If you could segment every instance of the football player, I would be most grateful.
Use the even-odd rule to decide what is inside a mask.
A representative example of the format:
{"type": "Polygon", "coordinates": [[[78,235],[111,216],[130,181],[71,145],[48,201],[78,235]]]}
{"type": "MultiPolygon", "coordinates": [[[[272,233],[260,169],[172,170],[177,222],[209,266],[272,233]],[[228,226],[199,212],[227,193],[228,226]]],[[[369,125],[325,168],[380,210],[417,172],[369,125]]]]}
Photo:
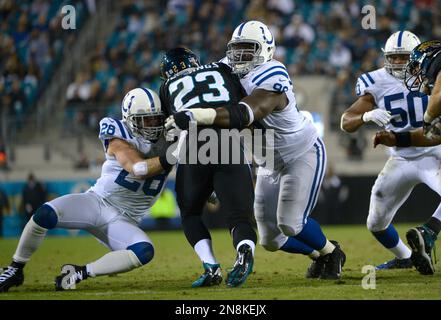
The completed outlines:
{"type": "Polygon", "coordinates": [[[65,195],[48,202],[40,207],[26,225],[20,238],[18,246],[10,264],[0,276],[0,292],[6,292],[10,287],[22,285],[24,278],[23,269],[45,237],[48,230],[55,228],[82,229],[93,235],[108,247],[111,251],[99,259],[82,266],[67,264],[62,266],[61,273],[55,280],[56,290],[73,289],[79,282],[91,277],[126,272],[144,265],[152,260],[154,253],[152,242],[142,229],[138,228],[138,223],[155,201],[162,190],[171,167],[164,155],[146,158],[147,155],[153,155],[161,142],[155,144],[162,135],[164,118],[159,97],[152,90],[144,88],[136,88],[127,93],[122,103],[122,120],[105,117],[100,121],[99,138],[103,144],[106,160],[103,165],[101,176],[91,188],[84,193],[65,195]]]}
{"type": "Polygon", "coordinates": [[[309,216],[315,205],[326,168],[326,154],[325,147],[314,126],[299,110],[296,103],[292,82],[285,66],[273,58],[276,47],[274,37],[266,25],[258,21],[248,21],[240,24],[234,31],[232,37],[227,46],[227,56],[224,60],[232,67],[232,72],[240,76],[240,82],[248,95],[234,106],[214,108],[197,108],[177,113],[166,121],[166,128],[174,127],[186,128],[192,119],[201,125],[213,125],[223,128],[234,128],[241,129],[250,125],[274,131],[274,141],[267,150],[275,155],[274,168],[259,166],[257,174],[254,208],[261,244],[266,250],[273,251],[280,250],[292,253],[302,253],[310,256],[314,260],[307,272],[307,278],[337,279],[341,277],[341,269],[345,262],[345,255],[338,244],[327,240],[318,223],[309,216]]]}
{"type": "MultiPolygon", "coordinates": [[[[245,161],[237,164],[223,163],[220,158],[215,156],[216,160],[203,163],[199,159],[194,163],[180,161],[176,172],[176,185],[177,201],[181,212],[182,224],[186,238],[202,261],[204,272],[191,286],[196,287],[218,285],[223,280],[220,265],[213,252],[210,233],[202,220],[203,207],[214,190],[222,208],[227,215],[228,228],[233,239],[233,245],[237,253],[236,260],[232,269],[227,274],[226,285],[236,287],[244,283],[248,276],[252,272],[254,260],[253,256],[257,237],[252,225],[254,192],[251,169],[245,161]]],[[[235,105],[245,96],[238,77],[232,74],[229,66],[223,63],[213,63],[201,66],[197,56],[191,50],[184,48],[176,48],[167,52],[163,57],[161,65],[162,76],[165,80],[160,89],[160,96],[164,109],[170,114],[174,114],[182,110],[191,110],[204,107],[213,108],[226,105],[235,105]]],[[[210,131],[217,136],[218,148],[223,144],[219,129],[210,131]]],[[[193,154],[200,154],[200,146],[198,142],[193,154]]],[[[187,150],[191,153],[191,145],[187,150]]],[[[187,141],[191,143],[191,137],[187,141]]],[[[231,156],[232,151],[228,151],[231,156]]]]}
{"type": "MultiPolygon", "coordinates": [[[[406,75],[405,84],[410,91],[420,90],[430,95],[430,100],[424,118],[424,129],[403,132],[397,131],[383,131],[376,133],[374,141],[374,147],[381,144],[403,150],[412,150],[416,149],[423,150],[431,150],[415,164],[422,163],[412,170],[420,176],[420,181],[424,182],[441,196],[441,182],[437,177],[441,174],[439,167],[441,156],[440,148],[426,148],[441,144],[441,133],[438,112],[441,108],[441,41],[432,40],[421,43],[412,50],[409,63],[406,68],[406,75]]],[[[412,261],[419,272],[423,274],[433,274],[435,270],[432,259],[432,251],[441,228],[441,204],[432,216],[424,225],[409,229],[406,235],[408,242],[412,249],[412,261]]],[[[406,168],[406,175],[410,175],[408,170],[406,168]]]]}
{"type": "MultiPolygon", "coordinates": [[[[363,74],[359,77],[356,87],[356,94],[360,97],[342,116],[341,128],[347,132],[353,132],[367,122],[373,122],[395,132],[403,133],[423,126],[423,116],[428,104],[428,96],[419,92],[410,91],[404,84],[406,66],[409,61],[411,52],[420,42],[417,36],[407,31],[398,31],[389,37],[384,48],[385,63],[383,68],[363,74]]],[[[394,254],[395,258],[376,267],[379,269],[410,268],[415,265],[417,269],[424,273],[433,273],[432,264],[428,263],[421,267],[412,252],[402,241],[391,222],[397,211],[409,196],[415,186],[420,183],[425,183],[437,192],[441,194],[441,184],[434,178],[433,173],[438,167],[437,163],[441,154],[439,148],[407,148],[395,147],[390,149],[391,155],[372,188],[369,213],[367,221],[367,227],[384,247],[394,254]]],[[[441,218],[441,207],[435,211],[433,221],[439,221],[435,218],[441,218]]]]}

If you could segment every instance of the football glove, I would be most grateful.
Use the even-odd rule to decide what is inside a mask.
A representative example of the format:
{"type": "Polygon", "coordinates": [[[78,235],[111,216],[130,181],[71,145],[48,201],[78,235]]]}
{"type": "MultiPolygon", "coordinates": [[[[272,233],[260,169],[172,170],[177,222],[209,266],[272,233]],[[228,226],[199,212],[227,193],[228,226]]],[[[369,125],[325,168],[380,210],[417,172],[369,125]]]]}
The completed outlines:
{"type": "Polygon", "coordinates": [[[374,110],[367,112],[364,113],[362,117],[363,122],[373,122],[379,126],[383,127],[387,125],[390,121],[392,118],[392,116],[390,112],[380,109],[374,109],[374,110]]]}

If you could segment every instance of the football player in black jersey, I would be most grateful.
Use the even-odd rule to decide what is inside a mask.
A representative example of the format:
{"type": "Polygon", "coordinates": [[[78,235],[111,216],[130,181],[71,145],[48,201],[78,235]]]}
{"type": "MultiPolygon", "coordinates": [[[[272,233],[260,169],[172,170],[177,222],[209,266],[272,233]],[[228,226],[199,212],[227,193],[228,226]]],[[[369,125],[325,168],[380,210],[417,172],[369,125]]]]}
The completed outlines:
{"type": "MultiPolygon", "coordinates": [[[[229,230],[232,236],[234,247],[237,251],[236,263],[228,273],[226,280],[227,286],[236,287],[245,282],[253,267],[253,257],[257,236],[252,224],[254,195],[252,176],[251,170],[242,151],[242,160],[239,164],[223,163],[220,154],[222,140],[220,129],[210,128],[211,132],[218,142],[216,160],[205,164],[198,158],[195,163],[190,161],[192,156],[199,155],[202,150],[200,138],[194,140],[189,129],[186,144],[187,148],[186,159],[178,164],[176,178],[177,201],[180,208],[183,228],[187,239],[202,261],[205,272],[193,283],[191,287],[217,285],[223,280],[220,266],[213,253],[210,232],[203,222],[202,217],[203,207],[214,190],[225,213],[229,230]],[[191,142],[195,142],[196,148],[191,149],[191,142]]],[[[163,56],[161,64],[161,74],[164,81],[160,89],[160,96],[165,112],[171,115],[181,111],[193,108],[214,108],[227,105],[235,105],[246,95],[237,76],[232,74],[229,66],[222,63],[213,63],[205,65],[200,65],[198,58],[191,50],[184,48],[176,48],[169,51],[163,56]]],[[[197,134],[203,128],[197,127],[197,134]]]]}

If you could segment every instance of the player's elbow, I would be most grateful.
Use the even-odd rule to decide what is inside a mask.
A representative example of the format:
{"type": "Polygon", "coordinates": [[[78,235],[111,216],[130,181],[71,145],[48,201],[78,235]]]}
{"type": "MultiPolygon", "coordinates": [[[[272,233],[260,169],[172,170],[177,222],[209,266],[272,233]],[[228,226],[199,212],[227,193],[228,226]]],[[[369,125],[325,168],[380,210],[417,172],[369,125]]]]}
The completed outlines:
{"type": "Polygon", "coordinates": [[[351,127],[347,118],[347,114],[345,113],[344,113],[341,118],[340,124],[340,128],[343,132],[350,133],[354,132],[355,130],[351,127]]]}

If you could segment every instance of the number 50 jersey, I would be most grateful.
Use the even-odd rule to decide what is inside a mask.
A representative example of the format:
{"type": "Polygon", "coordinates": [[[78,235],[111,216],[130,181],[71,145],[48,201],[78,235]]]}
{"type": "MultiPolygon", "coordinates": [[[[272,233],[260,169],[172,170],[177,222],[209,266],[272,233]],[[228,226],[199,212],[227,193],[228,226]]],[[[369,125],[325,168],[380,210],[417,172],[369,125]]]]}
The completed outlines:
{"type": "Polygon", "coordinates": [[[165,111],[169,115],[191,108],[213,108],[236,104],[245,96],[245,92],[240,83],[239,79],[236,75],[232,74],[229,66],[220,62],[200,66],[194,69],[190,69],[179,74],[171,77],[164,82],[160,89],[160,94],[161,102],[165,111]]]}
{"type": "MultiPolygon", "coordinates": [[[[374,97],[376,106],[391,113],[393,117],[389,124],[386,126],[386,130],[400,132],[410,131],[423,126],[423,116],[428,104],[428,96],[419,92],[411,92],[405,87],[404,82],[394,77],[383,68],[374,71],[363,74],[358,78],[355,89],[357,96],[362,96],[368,93],[374,97]]],[[[433,150],[433,147],[416,147],[402,148],[394,147],[390,149],[391,155],[406,158],[414,158],[433,150]]]]}

